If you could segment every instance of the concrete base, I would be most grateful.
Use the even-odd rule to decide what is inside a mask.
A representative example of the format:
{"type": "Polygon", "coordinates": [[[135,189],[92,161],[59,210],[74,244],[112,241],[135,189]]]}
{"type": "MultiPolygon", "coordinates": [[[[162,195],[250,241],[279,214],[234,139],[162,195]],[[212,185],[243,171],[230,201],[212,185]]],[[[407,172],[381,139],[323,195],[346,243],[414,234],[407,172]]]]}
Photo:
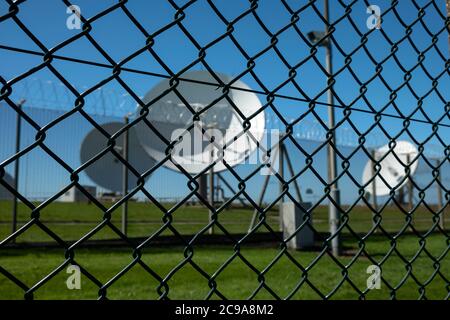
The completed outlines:
{"type": "MultiPolygon", "coordinates": [[[[304,212],[292,202],[285,202],[281,204],[282,223],[284,240],[294,234],[297,228],[304,222],[305,212],[304,212]]],[[[310,226],[312,226],[312,222],[311,219],[309,225],[304,225],[287,244],[289,249],[300,249],[309,248],[314,245],[314,235],[313,231],[310,226]]],[[[308,209],[311,207],[311,203],[301,203],[301,207],[308,209]]]]}

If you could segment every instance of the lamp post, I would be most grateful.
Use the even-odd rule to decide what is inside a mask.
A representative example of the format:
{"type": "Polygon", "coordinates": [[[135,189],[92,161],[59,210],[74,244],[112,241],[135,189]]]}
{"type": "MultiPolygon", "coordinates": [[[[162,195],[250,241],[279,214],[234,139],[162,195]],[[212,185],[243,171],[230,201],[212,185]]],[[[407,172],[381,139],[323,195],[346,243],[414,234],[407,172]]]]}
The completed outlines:
{"type": "MultiPolygon", "coordinates": [[[[332,252],[334,256],[339,256],[341,253],[341,241],[338,231],[340,220],[340,213],[338,208],[340,205],[340,194],[337,181],[336,182],[337,172],[337,160],[336,153],[333,146],[336,146],[335,132],[333,130],[331,140],[327,146],[327,154],[328,180],[330,184],[330,197],[333,201],[329,200],[329,220],[330,234],[332,238],[331,242],[332,252]]],[[[332,47],[330,38],[323,39],[325,36],[329,34],[329,0],[324,0],[324,7],[325,31],[313,31],[308,33],[308,37],[311,42],[315,44],[320,42],[319,46],[325,47],[326,51],[326,68],[328,75],[328,84],[330,83],[333,77],[332,52],[332,47]]],[[[335,125],[334,102],[334,97],[331,88],[327,91],[328,113],[328,123],[329,129],[334,129],[335,125]]]]}

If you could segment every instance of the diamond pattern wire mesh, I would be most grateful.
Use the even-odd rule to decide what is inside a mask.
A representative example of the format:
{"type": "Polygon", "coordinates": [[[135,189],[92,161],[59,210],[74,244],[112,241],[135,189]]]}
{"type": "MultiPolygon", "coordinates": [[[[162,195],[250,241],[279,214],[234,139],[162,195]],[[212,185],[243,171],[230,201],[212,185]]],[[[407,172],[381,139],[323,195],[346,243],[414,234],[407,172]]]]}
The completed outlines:
{"type": "MultiPolygon", "coordinates": [[[[160,284],[156,289],[160,299],[169,298],[170,280],[186,265],[190,265],[204,278],[209,289],[206,298],[226,298],[216,280],[234,260],[241,260],[254,274],[259,284],[248,298],[254,298],[263,289],[276,299],[290,298],[305,287],[309,287],[322,299],[330,298],[345,285],[352,286],[356,298],[364,298],[370,290],[357,285],[349,275],[349,270],[362,257],[381,267],[392,256],[397,256],[403,263],[407,273],[399,283],[393,283],[382,276],[382,283],[389,288],[391,298],[396,298],[396,292],[411,279],[420,298],[426,298],[426,288],[435,278],[445,282],[446,299],[450,298],[450,276],[442,264],[447,263],[450,240],[448,232],[440,226],[440,217],[448,205],[450,197],[448,185],[439,180],[438,169],[448,163],[450,151],[448,143],[449,111],[448,88],[439,87],[440,83],[448,83],[450,61],[447,54],[436,43],[448,33],[450,20],[443,12],[444,1],[410,1],[411,7],[417,18],[407,22],[398,8],[400,1],[391,1],[382,14],[382,20],[389,15],[395,18],[396,27],[404,31],[404,37],[394,40],[384,28],[368,30],[358,27],[354,8],[362,3],[367,7],[372,4],[367,1],[336,1],[343,14],[327,22],[322,12],[321,1],[306,1],[294,4],[286,0],[280,0],[280,10],[290,16],[290,21],[278,30],[272,30],[258,9],[263,0],[248,0],[247,8],[232,19],[227,18],[215,0],[167,1],[173,11],[173,20],[156,30],[148,31],[128,8],[130,1],[120,1],[89,18],[81,14],[82,30],[49,49],[20,18],[21,10],[29,0],[6,0],[10,9],[0,17],[0,25],[5,22],[14,23],[35,45],[36,51],[1,46],[5,49],[42,57],[42,62],[9,80],[1,77],[0,101],[20,115],[25,122],[37,131],[34,142],[0,163],[0,178],[5,177],[5,168],[38,147],[70,174],[70,180],[61,191],[37,205],[2,178],[0,183],[32,211],[29,221],[16,231],[0,241],[0,248],[5,248],[32,227],[37,227],[53,239],[65,252],[65,261],[35,284],[26,284],[10,270],[0,266],[0,273],[24,291],[25,298],[32,299],[35,292],[71,264],[79,265],[84,276],[99,288],[98,298],[107,298],[107,291],[133,267],[139,265],[160,284]],[[283,184],[280,192],[268,206],[262,207],[246,192],[246,184],[266,165],[262,164],[247,176],[242,176],[232,167],[224,163],[240,187],[237,193],[217,208],[199,194],[198,175],[190,175],[181,164],[176,166],[186,176],[189,193],[169,210],[144,187],[145,178],[160,169],[165,162],[172,161],[170,152],[180,141],[172,141],[160,134],[146,118],[153,104],[169,92],[174,92],[192,113],[193,122],[186,130],[192,130],[202,113],[207,111],[208,107],[198,111],[191,107],[177,89],[186,71],[199,66],[205,69],[221,84],[218,89],[239,114],[238,108],[229,97],[234,82],[246,76],[252,78],[262,89],[257,93],[266,96],[262,108],[250,117],[243,117],[242,134],[249,130],[250,119],[262,112],[274,112],[285,129],[284,142],[293,144],[306,159],[306,166],[289,179],[277,173],[276,178],[283,184]],[[406,136],[418,146],[420,159],[433,169],[433,183],[440,184],[444,194],[444,205],[439,210],[426,203],[421,195],[426,191],[414,184],[422,200],[413,208],[405,209],[398,200],[394,187],[388,199],[406,216],[406,222],[396,234],[388,232],[381,223],[385,206],[374,207],[366,198],[359,177],[354,177],[349,171],[354,153],[344,154],[333,142],[334,133],[344,125],[349,125],[359,137],[359,146],[354,150],[363,152],[376,163],[375,168],[379,173],[381,159],[373,159],[366,138],[375,131],[385,136],[392,150],[400,137],[406,136]],[[330,253],[330,242],[335,235],[322,235],[315,231],[321,242],[313,260],[307,264],[300,263],[287,247],[287,241],[266,221],[266,214],[284,197],[302,206],[293,194],[293,182],[307,172],[313,173],[324,189],[320,199],[307,211],[307,218],[301,227],[311,226],[313,210],[323,201],[330,201],[330,187],[334,182],[327,181],[315,166],[314,156],[329,145],[336,151],[341,167],[336,181],[348,178],[359,188],[358,200],[347,206],[339,206],[341,217],[338,233],[347,232],[358,245],[347,264],[330,253]],[[43,69],[50,71],[75,97],[72,109],[43,126],[38,124],[11,99],[16,84],[43,69]],[[74,243],[67,242],[50,229],[41,219],[40,213],[75,185],[104,214],[99,224],[74,243]],[[108,139],[108,146],[99,149],[97,155],[76,169],[70,166],[46,145],[46,138],[50,130],[75,114],[80,115],[108,139]],[[136,187],[109,208],[88,192],[79,182],[80,173],[107,153],[111,153],[139,179],[136,187]],[[102,282],[77,260],[77,249],[104,228],[109,228],[132,249],[129,264],[107,282],[102,282]],[[83,108],[87,96],[111,82],[117,82],[141,108],[140,115],[113,135],[109,135],[83,108]],[[146,124],[167,146],[166,158],[142,174],[130,165],[114,147],[121,134],[138,124],[146,124]],[[163,223],[158,231],[149,235],[146,240],[138,243],[126,236],[111,220],[121,206],[140,191],[161,211],[163,223]],[[125,15],[128,23],[137,29],[146,39],[141,48],[117,62],[93,35],[97,22],[116,11],[125,15]],[[193,260],[199,236],[206,234],[211,226],[220,230],[232,244],[233,254],[213,273],[205,270],[193,260]],[[169,231],[183,246],[184,259],[166,275],[160,274],[141,258],[143,253],[162,232],[169,231]],[[169,61],[159,55],[154,46],[160,36],[175,29],[196,49],[198,57],[178,70],[171,69],[169,61]],[[258,222],[248,235],[238,239],[221,224],[220,215],[239,197],[244,197],[258,212],[258,222]],[[230,41],[246,63],[246,67],[238,72],[230,83],[222,83],[207,61],[208,52],[223,41],[230,41]],[[172,223],[175,212],[194,197],[213,213],[211,222],[189,240],[182,235],[172,223]],[[184,23],[191,7],[199,3],[211,10],[226,31],[208,43],[200,43],[184,23]],[[381,257],[373,257],[366,247],[366,242],[376,235],[375,228],[363,235],[354,231],[349,216],[361,200],[372,212],[377,231],[390,244],[386,254],[381,257]],[[58,60],[91,65],[96,68],[111,69],[108,77],[82,92],[77,90],[55,65],[58,60]],[[243,251],[248,239],[262,228],[271,235],[279,245],[278,253],[264,269],[254,267],[243,251]],[[128,72],[140,72],[170,79],[170,87],[157,99],[145,104],[122,75],[128,72]],[[300,279],[286,296],[279,296],[276,289],[265,280],[265,275],[284,259],[295,265],[300,279]],[[292,135],[293,129],[307,117],[315,118],[327,133],[326,140],[312,152],[305,149],[292,135]],[[268,52],[275,53],[279,61],[288,71],[285,80],[272,89],[265,84],[269,79],[257,74],[258,63],[268,52]],[[325,293],[307,277],[325,258],[341,271],[341,277],[334,289],[325,293]],[[242,19],[250,19],[258,25],[269,44],[257,52],[249,53],[240,37],[238,25],[242,19]],[[329,80],[316,95],[309,94],[297,77],[304,65],[312,62],[329,80]],[[81,39],[90,43],[106,62],[102,63],[70,58],[58,53],[81,39]],[[298,41],[309,46],[309,53],[293,64],[279,46],[279,40],[287,31],[296,33],[298,41]],[[329,32],[319,43],[312,43],[307,36],[307,31],[298,26],[306,12],[312,14],[328,26],[329,32]],[[331,89],[337,102],[333,107],[342,114],[335,127],[329,128],[327,122],[317,110],[328,105],[318,100],[331,89]],[[321,43],[329,41],[336,53],[342,57],[344,64],[329,75],[319,56],[321,43]],[[293,122],[288,122],[277,106],[277,100],[281,97],[304,103],[308,106],[293,122]],[[150,54],[166,74],[160,74],[124,67],[142,53],[150,54]],[[406,258],[398,248],[398,240],[408,229],[421,245],[412,259],[406,258]],[[412,221],[418,205],[426,206],[433,216],[433,225],[424,233],[416,229],[412,221]],[[334,89],[344,71],[350,74],[356,85],[347,89],[357,94],[351,102],[343,100],[334,89]],[[434,271],[425,282],[415,276],[412,266],[421,253],[432,261],[434,271]],[[364,81],[351,64],[360,54],[365,54],[375,72],[364,81]],[[382,93],[387,99],[384,105],[375,105],[366,95],[372,83],[380,81],[384,87],[382,93]],[[437,255],[426,248],[427,237],[436,232],[446,239],[446,248],[437,255]],[[350,51],[336,35],[343,23],[351,24],[354,32],[351,36],[356,40],[350,51]],[[443,151],[439,165],[425,155],[428,141],[441,144],[443,151]],[[404,75],[402,84],[394,85],[382,72],[393,63],[404,75]],[[405,111],[398,106],[397,98],[405,90],[416,98],[417,105],[405,111]],[[410,54],[417,57],[417,63],[410,67],[404,66],[398,52],[407,43],[410,54]],[[351,117],[358,112],[373,116],[373,123],[363,131],[351,117]],[[367,43],[376,34],[389,49],[375,53],[369,49],[367,43]],[[416,132],[411,129],[414,122],[431,126],[431,133],[423,139],[416,138],[416,132]],[[445,67],[441,70],[428,70],[424,61],[431,52],[445,67]],[[439,103],[435,107],[439,115],[433,118],[423,102],[431,95],[435,95],[439,103]],[[423,28],[429,39],[427,46],[417,44],[412,31],[418,27],[423,28]],[[428,80],[419,92],[413,84],[414,73],[419,70],[427,75],[428,80]],[[429,12],[440,19],[438,30],[429,29],[425,18],[429,12]],[[402,120],[402,129],[397,132],[385,127],[386,119],[402,120]],[[293,86],[298,94],[287,97],[281,91],[287,85],[293,86]]],[[[65,6],[70,7],[73,3],[63,0],[65,6]]],[[[201,173],[207,173],[213,163],[201,173]]]]}

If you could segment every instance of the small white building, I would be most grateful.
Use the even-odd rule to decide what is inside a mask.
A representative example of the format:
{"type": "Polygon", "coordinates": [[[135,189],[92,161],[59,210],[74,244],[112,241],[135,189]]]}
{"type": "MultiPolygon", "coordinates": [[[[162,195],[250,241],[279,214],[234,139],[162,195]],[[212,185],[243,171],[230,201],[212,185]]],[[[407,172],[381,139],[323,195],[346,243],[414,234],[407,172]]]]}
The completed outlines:
{"type": "MultiPolygon", "coordinates": [[[[60,202],[72,203],[75,202],[88,202],[89,200],[85,195],[85,194],[81,192],[78,188],[74,187],[70,189],[57,200],[60,202]]],[[[96,197],[96,193],[97,191],[95,186],[81,186],[88,192],[95,197],[96,197]]]]}

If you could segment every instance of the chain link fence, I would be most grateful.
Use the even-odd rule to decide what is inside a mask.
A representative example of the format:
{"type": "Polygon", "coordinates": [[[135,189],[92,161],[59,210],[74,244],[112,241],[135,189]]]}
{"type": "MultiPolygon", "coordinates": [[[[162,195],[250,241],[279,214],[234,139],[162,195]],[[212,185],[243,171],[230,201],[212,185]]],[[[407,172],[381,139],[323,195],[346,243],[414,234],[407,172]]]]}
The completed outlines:
{"type": "MultiPolygon", "coordinates": [[[[450,124],[449,18],[445,1],[296,1],[223,1],[205,0],[177,1],[107,1],[103,3],[58,1],[45,17],[42,1],[6,0],[0,5],[0,28],[7,30],[0,37],[0,80],[1,150],[0,167],[1,202],[0,263],[0,297],[51,298],[249,298],[295,299],[310,298],[416,298],[450,299],[450,239],[445,221],[450,197],[448,177],[450,124]],[[216,157],[194,173],[173,154],[185,136],[199,127],[207,144],[218,151],[216,157]],[[19,89],[32,77],[51,79],[67,92],[67,107],[46,113],[38,110],[40,103],[19,89]],[[85,173],[105,156],[113,156],[118,169],[107,172],[110,177],[122,177],[124,188],[107,201],[89,188],[85,173]],[[209,111],[225,101],[238,119],[238,129],[229,141],[217,141],[202,124],[209,111]],[[149,142],[165,146],[161,156],[144,168],[137,168],[126,151],[132,130],[145,130],[149,142]],[[178,136],[167,136],[153,122],[167,97],[176,97],[189,120],[178,136]],[[242,135],[255,144],[256,151],[266,155],[263,162],[229,165],[225,154],[242,135]],[[98,105],[98,91],[111,88],[126,94],[127,102],[118,115],[111,111],[118,100],[101,100],[107,117],[95,115],[91,108],[98,105]],[[78,161],[78,149],[89,127],[104,138],[88,161],[78,161]],[[266,129],[277,130],[279,139],[275,145],[263,145],[254,134],[255,119],[262,116],[272,120],[264,122],[266,129]],[[213,88],[215,96],[199,108],[185,90],[184,86],[213,88]],[[79,296],[67,294],[77,283],[60,288],[71,267],[79,271],[85,284],[79,296]],[[47,191],[35,199],[17,178],[20,161],[28,160],[27,173],[33,176],[30,189],[47,191]],[[254,94],[262,104],[250,113],[245,113],[234,97],[241,93],[254,94]],[[88,203],[61,204],[61,198],[74,187],[88,203]],[[291,203],[296,210],[294,217],[302,216],[293,229],[286,220],[291,203]],[[301,128],[314,122],[316,141],[312,142],[301,128]],[[415,148],[405,157],[396,147],[406,141],[415,148]],[[111,133],[102,124],[116,120],[124,124],[111,133]],[[208,74],[207,80],[192,79],[187,75],[194,70],[208,74]],[[160,93],[149,100],[145,92],[163,83],[160,93]],[[352,146],[345,146],[338,140],[344,130],[351,138],[352,146]],[[307,232],[313,240],[307,248],[302,247],[307,232]],[[292,242],[299,238],[302,250],[294,250],[292,242]],[[362,181],[364,168],[370,169],[369,178],[362,181]],[[399,164],[394,169],[387,164],[389,159],[399,164]],[[226,169],[220,174],[213,171],[220,166],[226,169]],[[208,174],[213,178],[204,189],[208,174]],[[230,75],[226,80],[218,70],[230,75]]],[[[45,88],[39,92],[54,98],[58,95],[45,88]]]]}

